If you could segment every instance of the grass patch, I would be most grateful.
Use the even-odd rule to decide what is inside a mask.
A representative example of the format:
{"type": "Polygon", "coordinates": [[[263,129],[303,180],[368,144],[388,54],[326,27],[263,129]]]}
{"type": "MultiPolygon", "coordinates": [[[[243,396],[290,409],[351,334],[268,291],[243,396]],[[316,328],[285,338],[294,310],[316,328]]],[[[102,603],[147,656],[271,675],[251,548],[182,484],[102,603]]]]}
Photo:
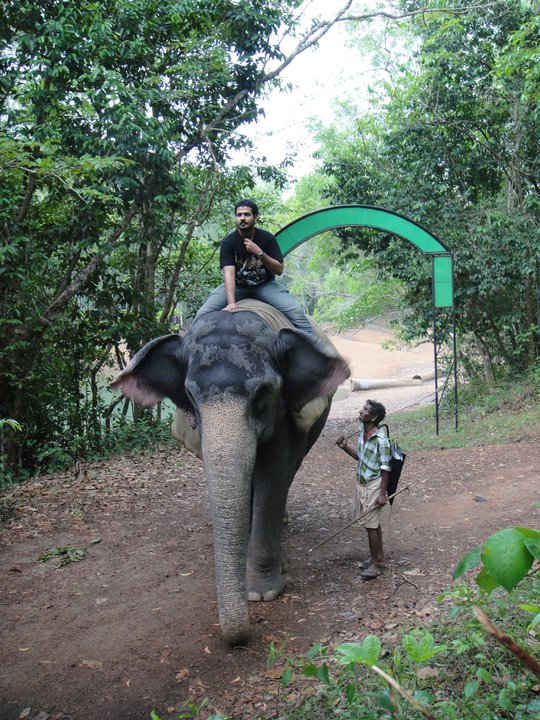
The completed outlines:
{"type": "Polygon", "coordinates": [[[403,411],[392,415],[390,419],[392,436],[399,440],[401,446],[407,451],[420,451],[453,448],[470,448],[493,444],[506,444],[514,442],[537,433],[540,426],[540,404],[537,397],[530,391],[530,387],[524,380],[524,383],[498,387],[494,392],[488,393],[480,388],[466,388],[460,393],[458,427],[456,431],[453,413],[443,410],[440,415],[439,434],[434,436],[434,407],[430,406],[411,411],[403,411]]]}
{"type": "Polygon", "coordinates": [[[511,636],[531,655],[538,654],[538,644],[531,623],[531,612],[524,609],[537,602],[540,586],[539,578],[531,574],[509,595],[500,590],[487,596],[467,583],[457,582],[451,591],[440,597],[441,611],[433,621],[423,627],[401,626],[400,637],[388,642],[372,635],[332,648],[317,644],[303,657],[287,657],[271,648],[269,666],[278,669],[275,687],[268,691],[280,705],[279,716],[291,720],[329,720],[333,718],[361,720],[415,720],[422,716],[439,720],[462,720],[472,718],[496,720],[534,720],[540,718],[540,701],[536,677],[513,655],[487,635],[472,611],[473,604],[481,604],[493,622],[511,636]]]}

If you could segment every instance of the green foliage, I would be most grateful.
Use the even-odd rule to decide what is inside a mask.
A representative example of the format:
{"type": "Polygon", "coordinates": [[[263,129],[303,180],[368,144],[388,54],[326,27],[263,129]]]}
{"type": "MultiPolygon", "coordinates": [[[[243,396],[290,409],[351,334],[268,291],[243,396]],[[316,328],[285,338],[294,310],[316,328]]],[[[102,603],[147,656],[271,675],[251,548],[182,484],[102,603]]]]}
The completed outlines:
{"type": "MultiPolygon", "coordinates": [[[[392,278],[383,277],[378,270],[377,262],[355,248],[343,247],[338,234],[328,232],[310,239],[288,254],[285,263],[285,272],[282,280],[293,295],[303,306],[306,312],[322,323],[331,323],[336,332],[360,326],[370,319],[401,307],[403,297],[403,288],[400,282],[392,278]]],[[[302,178],[295,186],[293,193],[285,198],[281,197],[273,185],[256,186],[250,195],[265,209],[260,225],[274,231],[281,229],[298,218],[328,205],[328,179],[319,172],[314,172],[302,178]]]]}
{"type": "Polygon", "coordinates": [[[530,623],[528,624],[527,629],[531,631],[540,623],[540,605],[536,604],[520,604],[518,608],[525,610],[525,611],[534,613],[534,616],[530,623]]]}
{"type": "Polygon", "coordinates": [[[484,592],[490,592],[498,587],[502,587],[509,591],[513,590],[528,574],[535,560],[540,561],[540,532],[527,528],[507,528],[499,531],[490,536],[483,545],[476,548],[470,552],[463,558],[455,569],[453,577],[457,579],[481,562],[483,567],[476,579],[477,583],[484,592]]]}
{"type": "Polygon", "coordinates": [[[531,379],[531,388],[535,395],[537,399],[540,399],[540,359],[538,359],[535,364],[532,370],[531,379]]]}
{"type": "MultiPolygon", "coordinates": [[[[204,699],[198,704],[189,702],[184,704],[184,708],[180,713],[176,715],[175,720],[191,720],[202,717],[203,710],[208,706],[208,699],[204,699]]],[[[231,716],[222,714],[216,714],[208,715],[204,714],[205,720],[228,720],[231,716]]],[[[153,709],[150,714],[151,720],[161,720],[160,716],[153,709]]]]}
{"type": "MultiPolygon", "coordinates": [[[[53,547],[40,554],[37,559],[40,563],[48,560],[54,557],[60,557],[58,568],[63,567],[72,562],[79,562],[87,555],[87,548],[81,548],[70,546],[65,546],[61,547],[53,547]]],[[[91,546],[100,543],[101,539],[98,538],[90,543],[91,546]]]]}
{"type": "Polygon", "coordinates": [[[9,441],[8,439],[12,433],[18,432],[22,432],[23,429],[19,422],[10,418],[0,418],[0,488],[7,486],[12,484],[13,478],[12,470],[8,465],[6,461],[6,455],[4,449],[7,445],[9,441]]]}
{"type": "MultiPolygon", "coordinates": [[[[400,25],[399,45],[405,34],[411,48],[407,62],[385,56],[385,78],[372,93],[372,111],[367,114],[350,102],[342,104],[338,123],[319,132],[324,172],[329,176],[332,203],[361,202],[399,211],[433,231],[455,253],[457,320],[462,366],[472,377],[479,369],[487,378],[532,367],[540,350],[538,312],[540,252],[539,231],[539,137],[537,42],[538,20],[530,3],[497,2],[456,15],[449,12],[420,14],[405,27],[400,25]]],[[[417,252],[394,237],[362,230],[342,232],[343,241],[376,258],[379,270],[403,282],[405,306],[411,310],[405,320],[407,337],[417,339],[431,335],[430,267],[420,259],[417,252]]],[[[403,2],[406,11],[418,9],[420,3],[403,2]]],[[[441,329],[441,337],[450,332],[450,325],[441,329]]]]}
{"type": "Polygon", "coordinates": [[[445,645],[436,645],[432,636],[429,632],[424,631],[422,632],[417,631],[404,636],[402,641],[403,647],[408,657],[413,663],[420,664],[424,663],[447,649],[445,645]]]}
{"type": "Polygon", "coordinates": [[[22,433],[22,426],[15,420],[8,418],[0,419],[0,431],[3,431],[5,427],[22,433]]]}
{"type": "MultiPolygon", "coordinates": [[[[465,592],[465,586],[458,583],[445,596],[445,610],[425,627],[404,628],[400,642],[383,644],[376,635],[368,635],[358,642],[342,644],[333,649],[318,642],[304,657],[289,657],[281,653],[279,660],[285,670],[278,684],[294,697],[292,703],[277,689],[281,702],[279,713],[290,720],[344,718],[359,720],[374,720],[389,717],[411,720],[422,715],[445,720],[461,720],[466,717],[484,717],[513,720],[529,720],[537,716],[539,708],[535,692],[535,678],[509,656],[505,649],[488,641],[480,623],[469,611],[477,596],[465,592]],[[315,685],[315,692],[306,692],[306,680],[315,685]]],[[[525,636],[529,627],[526,614],[511,613],[511,607],[528,607],[538,592],[538,579],[529,575],[504,601],[491,595],[486,601],[492,621],[504,625],[504,631],[516,637],[525,636]]]]}
{"type": "MultiPolygon", "coordinates": [[[[56,443],[44,444],[34,448],[33,442],[29,440],[30,449],[34,449],[35,472],[46,474],[64,470],[73,464],[75,458],[86,461],[116,457],[120,455],[133,455],[155,447],[175,444],[170,431],[171,420],[169,416],[160,421],[144,416],[136,422],[124,419],[115,420],[108,431],[93,438],[91,433],[62,437],[58,436],[56,443]]],[[[0,487],[9,486],[15,482],[22,482],[30,476],[22,467],[15,473],[4,467],[0,475],[0,487]]]]}
{"type": "Polygon", "coordinates": [[[72,562],[79,562],[86,556],[86,551],[81,548],[75,548],[71,546],[67,546],[63,547],[53,547],[38,556],[38,562],[43,562],[52,558],[60,556],[61,558],[58,567],[62,567],[72,562]]]}
{"type": "Polygon", "coordinates": [[[440,419],[440,428],[438,436],[434,434],[435,422],[433,408],[429,407],[399,413],[393,422],[395,432],[410,450],[424,450],[457,447],[473,447],[489,445],[500,441],[503,435],[508,442],[518,442],[540,423],[540,405],[530,391],[530,379],[526,377],[517,377],[510,383],[500,383],[491,390],[483,383],[473,383],[459,386],[459,396],[458,429],[455,429],[455,420],[452,407],[443,403],[440,419]]]}
{"type": "Polygon", "coordinates": [[[101,379],[111,361],[134,353],[147,340],[186,323],[219,276],[214,247],[231,220],[231,196],[253,183],[252,170],[224,167],[230,151],[249,143],[237,130],[241,124],[255,120],[269,62],[282,59],[275,32],[283,21],[293,29],[296,0],[276,4],[271,0],[239,5],[235,0],[202,1],[113,0],[104,4],[86,0],[52,0],[46,3],[4,1],[0,37],[0,78],[4,111],[0,117],[0,264],[2,268],[0,331],[0,416],[16,418],[24,432],[2,435],[3,472],[20,477],[44,465],[84,456],[102,445],[112,407],[104,406],[101,379]]]}
{"type": "Polygon", "coordinates": [[[379,638],[373,635],[367,635],[361,644],[355,643],[345,643],[340,645],[335,649],[339,657],[338,663],[349,666],[353,664],[372,665],[377,664],[381,650],[381,644],[379,638]]]}
{"type": "Polygon", "coordinates": [[[370,319],[394,310],[399,307],[402,296],[401,284],[397,281],[381,278],[377,269],[376,261],[365,257],[362,253],[346,251],[342,252],[340,239],[327,233],[295,250],[287,259],[287,269],[291,276],[290,290],[297,298],[302,300],[308,312],[318,321],[324,323],[331,322],[336,332],[360,326],[370,319]]]}

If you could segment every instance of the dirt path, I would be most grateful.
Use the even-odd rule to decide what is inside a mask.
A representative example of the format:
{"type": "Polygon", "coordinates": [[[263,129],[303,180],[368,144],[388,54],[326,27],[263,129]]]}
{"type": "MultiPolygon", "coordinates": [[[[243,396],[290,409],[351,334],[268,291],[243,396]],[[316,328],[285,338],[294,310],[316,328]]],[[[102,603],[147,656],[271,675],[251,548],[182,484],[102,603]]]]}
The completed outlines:
{"type": "MultiPolygon", "coordinates": [[[[288,654],[302,652],[318,640],[335,643],[375,632],[386,640],[398,632],[400,620],[428,617],[434,610],[438,593],[448,588],[457,559],[498,528],[514,525],[538,526],[538,489],[539,431],[511,446],[495,445],[479,449],[409,453],[401,483],[411,485],[411,493],[403,493],[382,522],[389,566],[377,580],[367,583],[360,579],[359,560],[366,556],[365,532],[353,527],[313,553],[309,549],[350,520],[355,464],[334,445],[336,436],[356,430],[355,415],[363,394],[355,393],[338,401],[322,436],[302,466],[291,492],[283,541],[290,559],[287,592],[274,603],[251,605],[252,641],[247,649],[228,650],[221,642],[216,613],[211,529],[200,462],[181,450],[153,453],[133,459],[92,463],[86,476],[54,475],[2,494],[11,516],[1,528],[0,720],[37,716],[78,720],[148,720],[153,707],[162,719],[174,717],[187,699],[210,698],[209,711],[229,712],[233,718],[274,717],[278,679],[265,667],[269,643],[284,644],[288,654]],[[58,569],[58,557],[38,564],[37,557],[47,549],[63,545],[87,549],[83,560],[58,569]]],[[[381,391],[369,393],[392,408],[419,400],[393,391],[385,398],[381,391]]],[[[365,342],[348,339],[360,354],[367,352],[365,342]]],[[[374,342],[367,355],[373,360],[379,346],[374,342]]]]}

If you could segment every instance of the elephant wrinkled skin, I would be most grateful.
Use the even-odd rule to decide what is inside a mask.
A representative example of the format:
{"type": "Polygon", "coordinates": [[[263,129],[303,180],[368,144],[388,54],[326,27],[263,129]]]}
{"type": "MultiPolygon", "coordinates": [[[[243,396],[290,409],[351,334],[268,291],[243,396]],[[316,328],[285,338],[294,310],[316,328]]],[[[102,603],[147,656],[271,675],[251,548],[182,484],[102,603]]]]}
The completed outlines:
{"type": "Polygon", "coordinates": [[[220,622],[224,638],[230,644],[241,644],[247,640],[249,627],[247,600],[274,600],[285,587],[281,564],[281,529],[289,487],[304,457],[321,432],[329,412],[331,399],[339,384],[349,376],[349,367],[332,346],[291,327],[276,331],[254,312],[243,310],[235,313],[220,311],[207,314],[195,322],[185,336],[169,335],[151,341],[140,350],[112,384],[124,394],[147,407],[168,396],[178,408],[172,433],[190,450],[202,458],[209,495],[213,528],[217,594],[220,622]]]}

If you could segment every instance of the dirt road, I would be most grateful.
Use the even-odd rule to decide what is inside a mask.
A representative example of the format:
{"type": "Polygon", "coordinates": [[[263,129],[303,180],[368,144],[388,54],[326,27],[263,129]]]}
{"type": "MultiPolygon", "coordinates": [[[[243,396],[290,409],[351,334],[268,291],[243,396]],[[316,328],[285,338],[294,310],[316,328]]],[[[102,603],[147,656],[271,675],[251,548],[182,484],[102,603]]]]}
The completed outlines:
{"type": "MultiPolygon", "coordinates": [[[[299,472],[290,495],[283,543],[290,559],[287,592],[275,602],[251,605],[252,640],[248,648],[231,650],[224,648],[217,625],[211,530],[201,463],[180,449],[89,465],[87,475],[57,474],[2,493],[5,520],[0,531],[1,555],[0,720],[32,717],[80,720],[148,720],[153,707],[162,719],[175,717],[185,701],[209,698],[208,712],[227,712],[234,718],[274,717],[280,680],[265,665],[270,642],[291,654],[304,651],[316,641],[335,643],[377,633],[385,643],[395,637],[403,621],[427,619],[435,611],[437,595],[449,587],[453,568],[461,556],[499,528],[515,525],[537,526],[539,431],[510,446],[495,445],[474,450],[443,450],[409,454],[401,483],[410,485],[410,493],[403,493],[382,522],[389,564],[381,576],[371,583],[361,581],[359,563],[366,555],[365,531],[354,526],[313,553],[309,550],[351,519],[355,463],[335,445],[336,436],[356,430],[356,410],[363,401],[358,393],[337,401],[327,426],[299,472]],[[81,560],[59,567],[58,556],[41,563],[36,560],[47,548],[68,546],[86,551],[81,560]]],[[[379,370],[388,351],[378,350],[380,343],[367,344],[344,337],[355,375],[372,363],[369,373],[379,370]]],[[[395,391],[385,399],[379,391],[370,394],[394,409],[395,391]]],[[[422,357],[422,367],[430,367],[428,347],[422,357]]],[[[410,372],[400,359],[396,371],[410,372]]]]}

